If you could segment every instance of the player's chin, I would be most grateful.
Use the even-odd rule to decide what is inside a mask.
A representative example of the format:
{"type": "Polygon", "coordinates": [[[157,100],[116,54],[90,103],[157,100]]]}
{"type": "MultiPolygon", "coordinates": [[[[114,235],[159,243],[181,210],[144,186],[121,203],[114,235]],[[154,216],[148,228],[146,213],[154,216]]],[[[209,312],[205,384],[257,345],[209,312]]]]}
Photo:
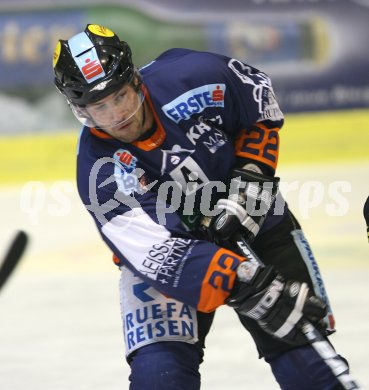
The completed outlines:
{"type": "Polygon", "coordinates": [[[138,131],[132,130],[130,131],[126,130],[124,131],[115,131],[115,138],[125,143],[131,143],[139,139],[140,137],[140,135],[138,131]]]}
{"type": "Polygon", "coordinates": [[[133,123],[127,123],[127,124],[114,128],[113,133],[115,137],[123,141],[124,142],[132,142],[138,137],[136,133],[138,133],[137,132],[132,124],[133,123]]]}

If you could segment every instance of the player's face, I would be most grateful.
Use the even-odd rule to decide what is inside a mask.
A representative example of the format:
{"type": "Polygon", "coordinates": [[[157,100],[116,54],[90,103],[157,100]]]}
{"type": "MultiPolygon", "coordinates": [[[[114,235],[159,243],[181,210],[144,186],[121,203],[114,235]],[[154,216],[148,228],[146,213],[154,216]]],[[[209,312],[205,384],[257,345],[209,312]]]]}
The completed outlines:
{"type": "Polygon", "coordinates": [[[142,96],[130,85],[124,85],[122,88],[95,103],[87,105],[85,109],[96,125],[113,137],[125,143],[131,143],[139,138],[151,127],[152,121],[152,116],[149,108],[145,106],[146,102],[142,102],[142,96]]]}

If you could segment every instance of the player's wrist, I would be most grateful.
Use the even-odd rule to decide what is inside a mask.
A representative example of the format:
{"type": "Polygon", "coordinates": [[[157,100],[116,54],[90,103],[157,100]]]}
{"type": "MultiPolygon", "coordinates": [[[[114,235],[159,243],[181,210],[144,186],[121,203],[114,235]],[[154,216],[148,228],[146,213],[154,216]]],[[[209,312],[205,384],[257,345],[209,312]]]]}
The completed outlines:
{"type": "Polygon", "coordinates": [[[225,303],[235,309],[242,311],[242,308],[247,299],[267,289],[278,274],[276,270],[273,266],[269,265],[265,267],[253,261],[248,261],[248,260],[241,263],[236,270],[236,279],[231,294],[225,303]]]}

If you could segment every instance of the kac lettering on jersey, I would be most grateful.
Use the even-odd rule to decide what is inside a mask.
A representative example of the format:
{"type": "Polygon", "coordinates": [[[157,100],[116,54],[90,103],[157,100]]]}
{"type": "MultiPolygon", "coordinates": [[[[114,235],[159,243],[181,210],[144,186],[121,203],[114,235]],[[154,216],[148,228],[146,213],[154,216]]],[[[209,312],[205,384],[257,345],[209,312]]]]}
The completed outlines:
{"type": "Polygon", "coordinates": [[[186,92],[162,107],[163,111],[167,117],[177,123],[178,123],[182,120],[187,120],[194,114],[201,113],[206,107],[224,107],[224,97],[226,88],[225,84],[208,84],[191,90],[186,92]]]}
{"type": "Polygon", "coordinates": [[[114,176],[119,190],[126,195],[130,195],[134,192],[138,192],[140,188],[140,184],[137,176],[134,171],[136,167],[137,158],[132,155],[128,150],[123,149],[119,149],[114,153],[113,157],[116,162],[114,168],[114,176]]]}
{"type": "Polygon", "coordinates": [[[206,134],[202,140],[203,145],[213,154],[221,147],[226,143],[227,139],[226,134],[216,127],[223,124],[222,116],[218,115],[214,117],[207,120],[209,121],[206,123],[200,122],[192,126],[188,131],[186,135],[193,145],[196,145],[198,140],[205,134],[206,134]],[[213,127],[208,124],[209,123],[213,123],[213,127]]]}

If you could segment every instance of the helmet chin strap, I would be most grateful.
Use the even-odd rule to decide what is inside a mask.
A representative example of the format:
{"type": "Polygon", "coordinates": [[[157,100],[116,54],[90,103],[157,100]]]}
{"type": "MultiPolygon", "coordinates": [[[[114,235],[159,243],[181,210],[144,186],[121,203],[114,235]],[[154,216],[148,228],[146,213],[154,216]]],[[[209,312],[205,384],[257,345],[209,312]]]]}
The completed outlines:
{"type": "Polygon", "coordinates": [[[141,127],[144,127],[145,122],[146,118],[146,103],[144,100],[143,105],[143,113],[142,118],[141,127]]]}
{"type": "MultiPolygon", "coordinates": [[[[142,135],[135,141],[143,141],[151,137],[155,132],[157,128],[157,125],[154,119],[153,122],[150,128],[142,135]]],[[[141,125],[143,128],[146,120],[146,101],[144,101],[143,106],[143,113],[141,125]]]]}

